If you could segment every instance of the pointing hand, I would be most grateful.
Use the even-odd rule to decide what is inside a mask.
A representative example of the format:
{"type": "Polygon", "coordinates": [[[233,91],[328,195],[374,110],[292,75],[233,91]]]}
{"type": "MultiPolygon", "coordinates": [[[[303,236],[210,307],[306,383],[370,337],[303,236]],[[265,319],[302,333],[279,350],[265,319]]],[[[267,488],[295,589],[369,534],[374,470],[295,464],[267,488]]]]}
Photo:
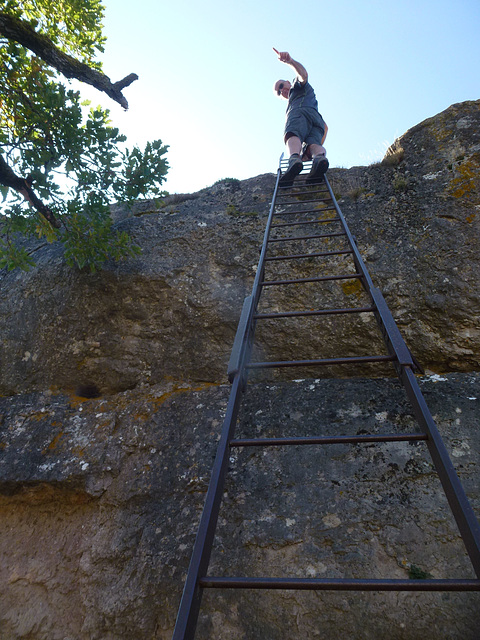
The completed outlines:
{"type": "Polygon", "coordinates": [[[278,56],[278,59],[282,62],[286,63],[290,63],[292,59],[289,53],[287,52],[281,52],[277,51],[274,47],[272,47],[275,52],[278,56]]]}

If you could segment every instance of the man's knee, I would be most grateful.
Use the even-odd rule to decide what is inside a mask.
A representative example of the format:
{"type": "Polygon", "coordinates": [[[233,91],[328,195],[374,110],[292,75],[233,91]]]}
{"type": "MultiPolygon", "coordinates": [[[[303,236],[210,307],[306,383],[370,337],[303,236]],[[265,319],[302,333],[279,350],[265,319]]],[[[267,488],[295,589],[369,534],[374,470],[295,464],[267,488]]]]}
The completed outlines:
{"type": "Polygon", "coordinates": [[[296,133],[289,131],[285,133],[284,137],[284,141],[286,144],[288,140],[293,137],[300,139],[298,135],[296,133]]]}
{"type": "Polygon", "coordinates": [[[307,149],[311,158],[313,158],[320,155],[326,155],[326,150],[322,145],[316,144],[312,144],[308,145],[307,149]]]}

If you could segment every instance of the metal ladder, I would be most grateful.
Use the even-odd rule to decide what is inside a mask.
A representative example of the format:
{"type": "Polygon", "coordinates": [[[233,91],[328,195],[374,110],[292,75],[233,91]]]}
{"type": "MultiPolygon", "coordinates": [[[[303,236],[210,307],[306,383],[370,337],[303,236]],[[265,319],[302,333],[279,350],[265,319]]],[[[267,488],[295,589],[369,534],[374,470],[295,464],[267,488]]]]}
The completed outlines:
{"type": "Polygon", "coordinates": [[[374,286],[326,176],[318,185],[309,185],[304,178],[312,164],[307,162],[292,188],[282,188],[279,183],[287,161],[281,156],[252,293],[245,299],[228,368],[231,390],[210,482],[185,584],[172,640],[190,640],[194,638],[203,590],[207,588],[379,591],[480,591],[480,527],[416,380],[414,371],[420,369],[405,343],[379,289],[374,286]],[[425,441],[473,567],[477,579],[349,579],[220,577],[207,574],[228,466],[231,449],[238,447],[256,447],[353,443],[425,441]],[[249,371],[263,369],[295,367],[353,366],[388,362],[392,364],[405,391],[420,429],[413,433],[372,434],[306,437],[235,439],[235,430],[249,371]],[[259,362],[252,362],[251,358],[256,326],[263,319],[373,313],[381,333],[388,354],[259,362]],[[357,308],[310,309],[302,311],[264,313],[257,311],[262,293],[267,287],[272,287],[352,280],[359,280],[371,303],[357,308]],[[345,273],[302,278],[265,279],[266,266],[280,261],[284,264],[318,257],[327,259],[342,255],[351,259],[353,269],[345,273]],[[296,253],[274,253],[273,247],[291,246],[292,242],[308,242],[312,240],[341,241],[341,245],[333,249],[296,253]],[[296,231],[314,226],[321,232],[296,231]],[[293,235],[271,235],[282,233],[292,231],[293,235]]]}

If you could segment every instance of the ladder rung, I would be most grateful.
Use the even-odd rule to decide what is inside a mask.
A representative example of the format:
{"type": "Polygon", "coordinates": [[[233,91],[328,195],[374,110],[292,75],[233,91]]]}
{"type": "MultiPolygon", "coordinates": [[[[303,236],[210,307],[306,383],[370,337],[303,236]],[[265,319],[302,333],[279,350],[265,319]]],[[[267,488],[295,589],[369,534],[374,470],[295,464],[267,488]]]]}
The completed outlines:
{"type": "MultiPolygon", "coordinates": [[[[305,200],[300,202],[301,203],[289,203],[285,202],[275,203],[279,205],[298,204],[307,204],[325,202],[331,202],[331,198],[329,198],[324,200],[322,199],[305,200]]],[[[298,195],[296,194],[290,194],[293,195],[298,195]]]]}
{"type": "Polygon", "coordinates": [[[332,276],[324,276],[308,278],[294,279],[288,280],[266,281],[259,283],[262,286],[272,286],[294,284],[298,284],[312,282],[318,282],[339,280],[354,279],[362,278],[362,275],[358,273],[349,274],[332,276]]]}
{"type": "Polygon", "coordinates": [[[301,240],[320,238],[325,238],[343,236],[347,234],[344,232],[335,232],[335,233],[304,236],[291,237],[283,238],[277,238],[269,239],[267,243],[276,242],[301,240]]]}
{"type": "Polygon", "coordinates": [[[344,314],[361,313],[376,312],[376,307],[369,306],[371,307],[344,308],[303,311],[280,312],[264,313],[255,314],[253,319],[272,319],[294,317],[310,316],[333,315],[344,314]]]}
{"type": "Polygon", "coordinates": [[[308,366],[342,365],[347,364],[383,362],[394,361],[396,358],[392,355],[385,355],[383,356],[363,356],[355,357],[333,358],[306,360],[284,361],[261,362],[251,363],[247,365],[247,368],[253,369],[285,367],[308,366]]]}
{"type": "Polygon", "coordinates": [[[369,591],[480,591],[480,580],[470,579],[383,579],[343,579],[257,578],[217,577],[204,577],[199,579],[199,586],[203,588],[267,589],[304,590],[369,591]]]}
{"type": "Polygon", "coordinates": [[[311,437],[270,438],[240,439],[235,439],[230,442],[230,447],[274,446],[307,445],[342,444],[376,443],[391,442],[401,442],[424,441],[428,439],[427,434],[410,433],[408,434],[370,434],[351,436],[333,436],[311,437]]]}
{"type": "MultiPolygon", "coordinates": [[[[300,180],[297,178],[294,183],[294,184],[288,187],[285,187],[280,184],[278,186],[278,191],[287,191],[287,189],[302,189],[305,187],[321,187],[321,184],[307,184],[306,180],[300,180]]],[[[320,191],[328,195],[328,189],[320,189],[320,191]]]]}
{"type": "MultiPolygon", "coordinates": [[[[307,182],[306,179],[300,180],[298,178],[295,182],[294,187],[301,188],[311,186],[315,186],[317,187],[322,186],[320,182],[310,183],[307,182]]],[[[301,173],[303,174],[298,174],[307,177],[308,173],[301,173]]],[[[328,190],[325,192],[328,193],[328,190]]]]}
{"type": "MultiPolygon", "coordinates": [[[[313,184],[309,184],[304,180],[300,180],[297,178],[294,183],[293,188],[313,187],[322,192],[329,194],[328,188],[325,188],[327,185],[319,183],[313,184]]],[[[292,186],[283,186],[279,183],[279,189],[283,190],[292,189],[292,186]]],[[[304,173],[299,175],[305,175],[304,173]]]]}
{"type": "Polygon", "coordinates": [[[339,255],[344,255],[353,253],[353,250],[342,250],[326,252],[316,252],[303,254],[281,255],[279,256],[265,257],[265,261],[285,260],[294,259],[306,258],[321,257],[325,257],[339,255]]]}
{"type": "Polygon", "coordinates": [[[341,222],[341,218],[335,217],[336,218],[321,219],[309,220],[297,221],[288,223],[272,224],[270,228],[286,227],[291,226],[311,224],[327,223],[332,222],[341,222]]]}
{"type": "Polygon", "coordinates": [[[288,211],[274,212],[273,215],[276,216],[283,216],[296,214],[303,213],[321,213],[329,211],[336,211],[335,207],[327,207],[323,208],[305,209],[300,210],[288,211]]]}
{"type": "Polygon", "coordinates": [[[309,191],[300,191],[277,194],[282,197],[296,197],[300,196],[305,195],[324,194],[328,196],[327,200],[331,202],[331,197],[329,196],[328,191],[322,190],[313,190],[309,191]]]}

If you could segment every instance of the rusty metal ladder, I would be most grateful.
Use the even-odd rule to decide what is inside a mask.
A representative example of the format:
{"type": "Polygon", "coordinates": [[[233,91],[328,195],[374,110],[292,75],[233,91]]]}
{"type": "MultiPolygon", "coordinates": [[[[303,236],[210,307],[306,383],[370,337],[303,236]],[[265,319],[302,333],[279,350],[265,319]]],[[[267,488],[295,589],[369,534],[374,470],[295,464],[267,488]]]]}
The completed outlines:
{"type": "Polygon", "coordinates": [[[379,289],[374,286],[326,176],[319,184],[309,185],[304,177],[312,164],[306,163],[293,188],[282,188],[279,183],[287,162],[281,155],[279,167],[252,293],[245,299],[228,368],[228,376],[232,386],[203,512],[198,530],[172,640],[190,640],[194,638],[203,590],[207,588],[228,589],[276,589],[378,591],[480,591],[480,527],[422,394],[414,374],[419,367],[406,345],[379,289]],[[230,456],[232,448],[353,443],[425,441],[473,567],[477,579],[350,579],[218,577],[207,574],[230,456]],[[372,434],[306,437],[235,439],[235,430],[249,371],[262,369],[294,367],[351,366],[391,362],[409,400],[420,429],[413,433],[372,434]],[[260,362],[251,362],[256,324],[265,319],[273,319],[361,313],[373,313],[386,346],[386,354],[260,362]],[[257,311],[262,293],[266,288],[327,282],[359,280],[371,304],[354,308],[314,309],[299,311],[264,313],[257,311]],[[344,273],[303,278],[265,279],[266,265],[277,261],[288,262],[319,257],[329,259],[335,256],[350,256],[354,269],[344,273]],[[272,254],[272,246],[288,246],[291,241],[307,242],[314,239],[328,242],[338,238],[344,245],[333,250],[272,254]],[[320,232],[297,232],[313,226],[319,228],[320,232]],[[271,234],[282,234],[290,229],[294,234],[289,236],[271,234]]]}

